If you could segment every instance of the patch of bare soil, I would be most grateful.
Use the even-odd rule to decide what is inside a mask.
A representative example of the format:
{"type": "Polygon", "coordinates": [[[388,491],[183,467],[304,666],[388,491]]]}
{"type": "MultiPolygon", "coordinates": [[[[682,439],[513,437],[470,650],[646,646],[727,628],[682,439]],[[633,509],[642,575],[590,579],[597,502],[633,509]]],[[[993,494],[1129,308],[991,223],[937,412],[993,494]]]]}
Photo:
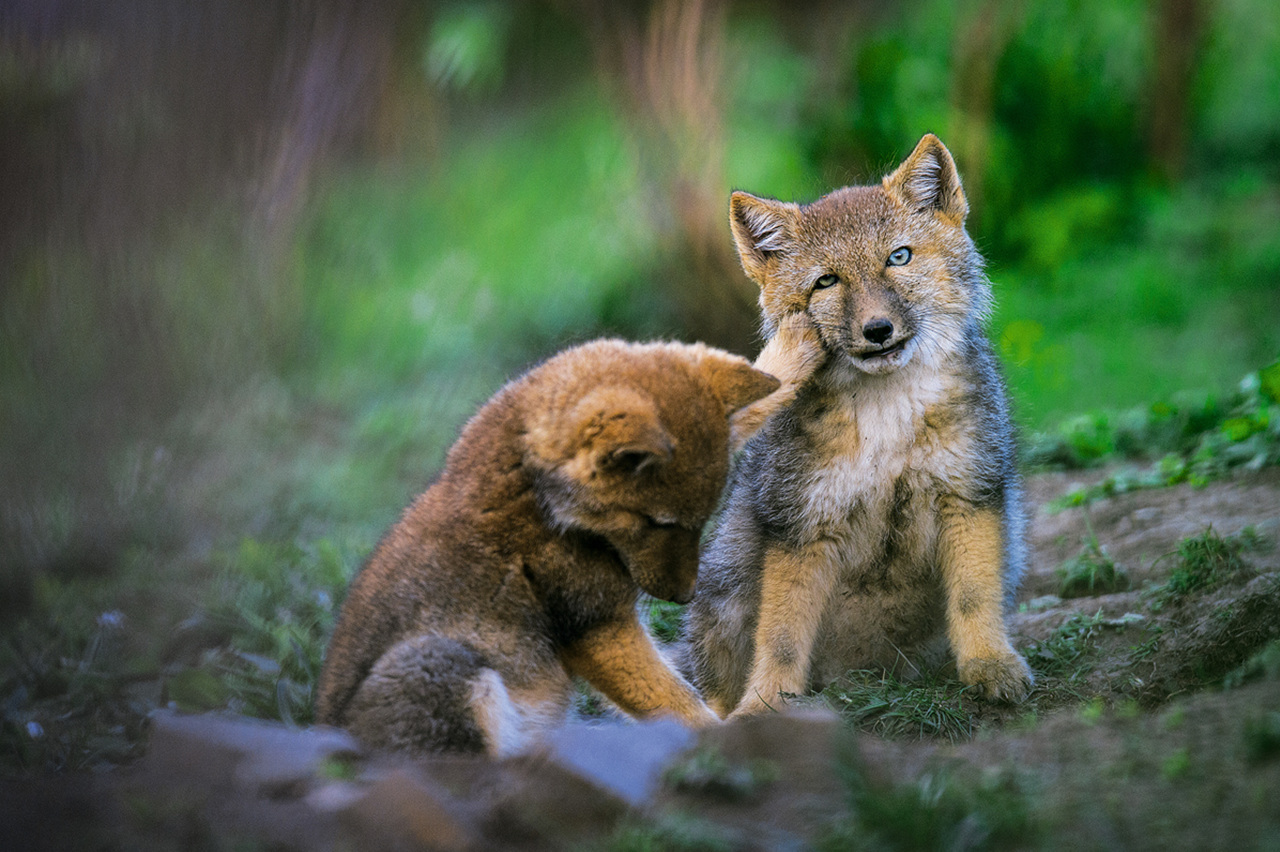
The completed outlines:
{"type": "Polygon", "coordinates": [[[1074,508],[1054,509],[1059,497],[1104,478],[1105,472],[1044,474],[1029,479],[1031,562],[1012,621],[1016,643],[1038,670],[1038,686],[1024,707],[979,711],[1004,723],[958,746],[919,746],[931,762],[943,756],[960,760],[970,770],[1013,767],[1036,800],[1041,828],[1074,848],[1280,848],[1280,659],[1275,643],[1280,634],[1280,470],[1270,469],[1197,488],[1189,485],[1131,492],[1074,508]],[[1129,578],[1126,590],[1062,599],[1060,567],[1093,541],[1129,578]],[[1175,595],[1175,575],[1188,569],[1179,547],[1209,530],[1223,541],[1240,543],[1235,568],[1203,587],[1175,595]]]}
{"type": "Polygon", "coordinates": [[[801,784],[793,794],[786,772],[745,802],[682,802],[690,813],[754,837],[793,818],[792,828],[822,849],[1280,849],[1280,608],[1280,470],[1272,469],[1210,484],[1137,491],[1093,502],[1088,507],[1054,508],[1062,496],[1106,478],[1108,471],[1043,474],[1029,479],[1031,563],[1012,622],[1016,643],[1037,670],[1037,687],[1025,703],[999,706],[962,698],[963,709],[975,719],[977,734],[957,741],[887,739],[865,733],[854,736],[852,764],[845,760],[843,802],[830,798],[802,824],[793,820],[813,793],[801,784]],[[1125,577],[1118,590],[1063,598],[1061,567],[1086,548],[1111,558],[1125,577]],[[1228,566],[1197,585],[1186,581],[1186,540],[1217,542],[1228,566]]]}
{"type": "MultiPolygon", "coordinates": [[[[1056,591],[1056,568],[1076,553],[1092,531],[1114,559],[1124,567],[1136,586],[1147,580],[1162,580],[1168,571],[1167,556],[1175,551],[1179,542],[1211,527],[1221,535],[1232,535],[1250,526],[1273,545],[1280,541],[1280,468],[1271,468],[1198,487],[1190,485],[1135,491],[1095,502],[1089,506],[1055,510],[1054,501],[1073,491],[1106,479],[1107,471],[1047,473],[1028,478],[1025,493],[1032,517],[1028,532],[1032,560],[1022,586],[1021,599],[1025,601],[1056,591]]],[[[1274,546],[1250,554],[1250,559],[1261,572],[1280,570],[1280,549],[1274,546]]]]}
{"type": "Polygon", "coordinates": [[[1280,470],[1271,469],[1197,488],[1189,485],[1132,492],[1078,507],[1057,509],[1055,500],[1106,475],[1046,474],[1029,479],[1028,492],[1033,511],[1029,532],[1030,566],[1021,591],[1019,612],[1012,619],[1015,643],[1031,656],[1032,666],[1050,670],[1040,678],[1040,702],[1053,705],[1055,691],[1066,701],[1072,693],[1102,697],[1108,704],[1128,696],[1147,707],[1218,682],[1280,633],[1280,470]],[[1240,569],[1203,588],[1177,596],[1166,590],[1172,576],[1186,569],[1179,548],[1186,541],[1207,534],[1225,542],[1240,542],[1240,569]],[[1093,542],[1124,574],[1127,588],[1109,593],[1061,599],[1061,566],[1093,542]]]}

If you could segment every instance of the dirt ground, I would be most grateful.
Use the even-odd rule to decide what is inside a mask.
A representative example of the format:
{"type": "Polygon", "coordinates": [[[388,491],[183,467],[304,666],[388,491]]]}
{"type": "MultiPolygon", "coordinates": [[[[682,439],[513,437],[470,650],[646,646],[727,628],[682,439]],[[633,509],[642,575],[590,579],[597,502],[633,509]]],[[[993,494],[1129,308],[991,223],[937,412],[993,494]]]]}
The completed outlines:
{"type": "MultiPolygon", "coordinates": [[[[1055,499],[1105,478],[1109,471],[1046,473],[1027,478],[1026,498],[1032,516],[1028,534],[1032,560],[1019,597],[1024,601],[1052,592],[1057,584],[1055,573],[1060,564],[1078,551],[1090,528],[1116,561],[1124,566],[1135,584],[1162,577],[1161,559],[1175,550],[1180,540],[1201,533],[1210,525],[1221,535],[1233,534],[1250,525],[1275,545],[1280,537],[1280,469],[1271,468],[1198,487],[1188,485],[1136,491],[1095,502],[1089,508],[1053,509],[1055,499]]],[[[1280,548],[1274,546],[1250,553],[1250,560],[1262,571],[1280,570],[1280,548]]]]}
{"type": "Polygon", "coordinates": [[[370,827],[417,826],[418,839],[393,848],[593,849],[612,850],[1218,849],[1280,850],[1280,468],[1207,484],[1137,491],[1059,510],[1060,497],[1105,478],[1107,471],[1041,474],[1028,479],[1031,561],[1011,623],[1016,644],[1037,671],[1036,688],[1017,705],[985,704],[944,685],[942,704],[967,719],[973,734],[887,737],[856,730],[830,712],[768,716],[703,731],[694,750],[658,753],[647,729],[600,719],[579,727],[580,749],[600,768],[591,783],[541,757],[415,766],[390,776],[374,762],[350,775],[310,767],[309,731],[254,728],[248,733],[281,739],[279,755],[255,762],[304,767],[263,796],[237,729],[251,721],[210,714],[167,723],[199,732],[194,739],[155,736],[140,766],[95,776],[21,779],[0,783],[0,848],[65,849],[321,849],[370,848],[370,827]],[[1231,545],[1232,567],[1200,587],[1173,595],[1170,582],[1185,565],[1178,548],[1209,530],[1231,545]],[[1085,548],[1112,558],[1126,579],[1114,590],[1065,598],[1060,569],[1085,548]],[[634,753],[653,759],[657,790],[634,809],[602,791],[634,768],[634,753]],[[195,785],[203,792],[193,800],[131,791],[160,765],[161,791],[195,785]],[[345,787],[358,803],[338,812],[323,803],[345,787]],[[630,738],[631,758],[605,742],[630,738]],[[225,743],[206,735],[231,724],[225,743]],[[444,844],[441,825],[464,839],[444,844]],[[456,782],[460,766],[471,783],[456,782]]]}
{"type": "MultiPolygon", "coordinates": [[[[1280,470],[1270,469],[1196,487],[1189,485],[1136,491],[1069,508],[1056,508],[1063,496],[1104,479],[1110,470],[1035,475],[1027,481],[1031,561],[1011,623],[1016,644],[1037,670],[1037,687],[1021,705],[996,705],[960,698],[977,732],[958,738],[853,735],[853,781],[846,764],[843,803],[828,801],[808,812],[824,829],[805,832],[798,820],[793,828],[823,849],[1219,849],[1280,850],[1280,620],[1280,470]],[[1225,540],[1243,541],[1244,569],[1204,589],[1171,598],[1165,589],[1180,564],[1179,545],[1210,530],[1225,540]],[[1059,569],[1092,540],[1128,577],[1122,590],[1063,598],[1059,569]]],[[[781,783],[763,787],[750,810],[685,804],[719,822],[727,833],[762,816],[802,812],[806,796],[781,783]]]]}
{"type": "MultiPolygon", "coordinates": [[[[1019,596],[1020,610],[1013,618],[1014,642],[1021,648],[1043,642],[1073,616],[1103,616],[1089,637],[1092,648],[1086,680],[1087,692],[1111,700],[1128,695],[1148,707],[1215,681],[1240,665],[1280,631],[1280,470],[1270,469],[1199,487],[1188,485],[1131,492],[1077,507],[1056,509],[1058,498],[1103,477],[1045,473],[1028,480],[1028,504],[1034,508],[1029,529],[1031,562],[1019,596]],[[1162,605],[1158,588],[1178,566],[1179,543],[1211,530],[1224,539],[1245,535],[1255,542],[1240,554],[1248,569],[1221,586],[1162,605]],[[1091,536],[1127,577],[1127,589],[1104,594],[1058,599],[1060,566],[1078,553],[1091,536]]],[[[1053,678],[1042,678],[1041,692],[1054,687],[1053,678]]]]}
{"type": "MultiPolygon", "coordinates": [[[[828,828],[815,836],[822,849],[1280,849],[1280,612],[1280,470],[1270,469],[1196,487],[1189,485],[1137,491],[1096,501],[1087,507],[1055,508],[1061,497],[1108,476],[1105,470],[1035,475],[1027,481],[1031,562],[1011,621],[1016,644],[1038,669],[1036,689],[1022,705],[1000,706],[962,699],[978,731],[955,741],[854,736],[862,781],[844,781],[855,801],[842,819],[828,809],[828,828]],[[1219,536],[1251,543],[1239,552],[1247,567],[1216,586],[1172,599],[1163,590],[1179,564],[1179,544],[1210,529],[1219,536]],[[1059,568],[1093,539],[1128,577],[1127,589],[1062,599],[1059,568]]],[[[767,788],[755,807],[784,814],[794,809],[784,788],[767,788]]]]}
{"type": "Polygon", "coordinates": [[[1132,492],[1067,509],[1053,509],[1054,500],[1105,477],[1105,471],[1041,474],[1027,480],[1032,558],[1013,621],[1015,644],[1030,656],[1059,637],[1076,617],[1079,657],[1038,677],[1037,689],[1024,707],[978,711],[998,718],[969,741],[954,745],[865,742],[863,748],[903,783],[915,783],[940,761],[955,761],[980,782],[1011,773],[1035,804],[1038,837],[1013,844],[1053,848],[1280,849],[1280,663],[1274,642],[1280,637],[1280,470],[1272,468],[1197,488],[1189,485],[1132,492]],[[1160,590],[1179,565],[1178,544],[1211,529],[1224,539],[1244,533],[1251,544],[1240,553],[1248,568],[1215,588],[1170,601],[1160,590]],[[1061,599],[1059,568],[1092,537],[1128,576],[1127,590],[1061,599]],[[1259,651],[1271,646],[1265,665],[1258,664],[1259,651]]]}

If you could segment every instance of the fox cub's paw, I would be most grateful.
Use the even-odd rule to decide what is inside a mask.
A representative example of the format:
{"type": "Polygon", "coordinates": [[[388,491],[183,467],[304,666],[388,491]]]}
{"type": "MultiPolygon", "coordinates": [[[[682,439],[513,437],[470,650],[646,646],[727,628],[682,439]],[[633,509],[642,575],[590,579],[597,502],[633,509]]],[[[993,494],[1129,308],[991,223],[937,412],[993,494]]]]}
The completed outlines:
{"type": "Polygon", "coordinates": [[[744,697],[724,720],[728,722],[759,715],[779,712],[787,708],[787,699],[789,694],[781,691],[775,691],[772,698],[766,701],[758,692],[744,697]]]}
{"type": "Polygon", "coordinates": [[[780,323],[777,332],[768,342],[755,362],[756,368],[778,377],[785,385],[802,383],[825,362],[827,355],[817,329],[807,314],[801,312],[787,315],[780,323]]]}
{"type": "Polygon", "coordinates": [[[977,657],[960,662],[958,666],[960,679],[965,684],[975,686],[980,696],[993,701],[1020,701],[1025,698],[1034,682],[1033,676],[1025,660],[1015,652],[1009,652],[995,657],[977,657]]]}

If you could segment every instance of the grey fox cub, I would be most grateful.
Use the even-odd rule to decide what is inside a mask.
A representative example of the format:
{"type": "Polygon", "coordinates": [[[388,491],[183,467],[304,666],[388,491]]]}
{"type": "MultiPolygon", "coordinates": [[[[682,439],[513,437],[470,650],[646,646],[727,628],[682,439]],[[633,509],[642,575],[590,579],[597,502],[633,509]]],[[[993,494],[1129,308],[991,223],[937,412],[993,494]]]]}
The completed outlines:
{"type": "Polygon", "coordinates": [[[1004,616],[1024,567],[1023,514],[1006,393],[983,327],[991,298],[981,259],[964,227],[968,207],[952,157],[931,134],[880,185],[844,187],[804,207],[736,192],[730,197],[731,226],[744,269],[759,285],[766,336],[785,328],[799,340],[816,334],[822,352],[790,401],[745,445],[701,565],[698,589],[683,626],[682,667],[719,715],[755,713],[778,703],[779,695],[823,687],[851,669],[908,665],[949,642],[961,680],[992,699],[1022,699],[1032,684],[1032,673],[1009,641],[1004,616]]]}

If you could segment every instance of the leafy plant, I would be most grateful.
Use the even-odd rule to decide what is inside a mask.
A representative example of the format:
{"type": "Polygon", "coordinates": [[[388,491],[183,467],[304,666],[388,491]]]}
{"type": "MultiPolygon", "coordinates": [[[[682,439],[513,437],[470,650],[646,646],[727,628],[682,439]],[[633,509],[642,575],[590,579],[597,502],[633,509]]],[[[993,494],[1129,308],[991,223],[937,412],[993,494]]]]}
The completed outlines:
{"type": "Polygon", "coordinates": [[[1161,402],[1114,417],[1099,413],[1069,420],[1055,432],[1033,435],[1024,452],[1024,462],[1031,467],[1079,468],[1119,458],[1157,459],[1144,469],[1123,469],[1096,484],[1070,493],[1056,502],[1059,507],[1085,505],[1096,500],[1139,489],[1187,483],[1203,485],[1236,469],[1255,469],[1280,463],[1280,418],[1273,415],[1280,383],[1280,360],[1246,376],[1222,404],[1214,396],[1161,402]]]}
{"type": "Polygon", "coordinates": [[[336,613],[334,602],[349,578],[336,549],[323,540],[307,551],[298,546],[245,539],[235,553],[223,556],[222,583],[215,600],[199,614],[227,641],[205,651],[196,667],[179,671],[167,681],[170,698],[193,710],[226,706],[255,716],[302,724],[312,720],[312,694],[336,613]]]}

